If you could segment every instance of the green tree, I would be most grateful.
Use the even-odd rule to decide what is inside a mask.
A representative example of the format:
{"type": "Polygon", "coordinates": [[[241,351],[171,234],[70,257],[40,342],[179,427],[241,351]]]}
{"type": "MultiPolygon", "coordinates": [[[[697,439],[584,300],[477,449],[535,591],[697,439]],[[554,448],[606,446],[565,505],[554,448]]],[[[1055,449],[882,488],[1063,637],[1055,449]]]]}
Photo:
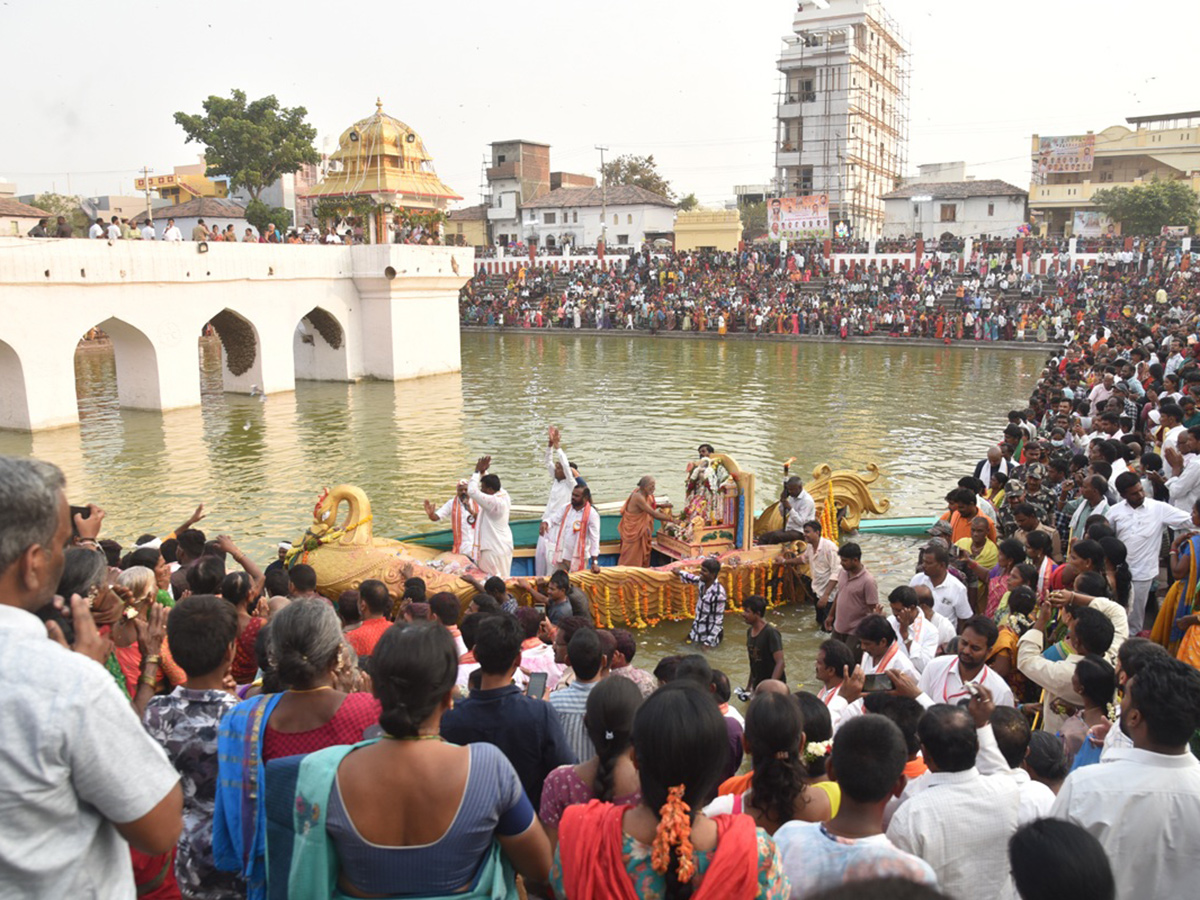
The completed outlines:
{"type": "Polygon", "coordinates": [[[744,204],[740,206],[739,210],[743,228],[743,239],[748,242],[763,236],[767,233],[767,206],[766,201],[744,204]]]}
{"type": "Polygon", "coordinates": [[[255,198],[246,205],[246,220],[261,233],[266,229],[267,224],[273,222],[280,233],[285,233],[292,223],[292,214],[290,210],[280,207],[273,207],[255,198]]]}
{"type": "Polygon", "coordinates": [[[1194,226],[1197,220],[1198,202],[1197,194],[1183,181],[1153,179],[1150,183],[1099,190],[1092,195],[1092,203],[1112,220],[1121,224],[1123,233],[1130,235],[1158,234],[1164,226],[1181,225],[1194,226]]]}
{"type": "Polygon", "coordinates": [[[670,184],[658,171],[653,154],[643,157],[625,153],[604,164],[602,174],[608,185],[634,185],[673,201],[675,196],[670,184]]]}
{"type": "Polygon", "coordinates": [[[81,229],[85,231],[90,224],[86,215],[81,208],[81,199],[77,196],[65,195],[49,192],[35,196],[32,206],[42,209],[54,216],[63,216],[77,231],[81,229]]]}
{"type": "Polygon", "coordinates": [[[283,175],[297,171],[303,164],[319,162],[320,156],[313,143],[316,137],[316,128],[304,122],[308,112],[304,107],[282,108],[274,95],[250,102],[243,91],[234,89],[230,99],[211,95],[203,104],[204,116],[176,112],[173,119],[186,133],[188,142],[204,144],[208,176],[223,175],[229,178],[234,189],[244,188],[256,201],[264,189],[283,175]]]}
{"type": "Polygon", "coordinates": [[[699,206],[699,202],[694,193],[690,193],[678,202],[678,208],[680,211],[687,212],[694,210],[699,206]]]}

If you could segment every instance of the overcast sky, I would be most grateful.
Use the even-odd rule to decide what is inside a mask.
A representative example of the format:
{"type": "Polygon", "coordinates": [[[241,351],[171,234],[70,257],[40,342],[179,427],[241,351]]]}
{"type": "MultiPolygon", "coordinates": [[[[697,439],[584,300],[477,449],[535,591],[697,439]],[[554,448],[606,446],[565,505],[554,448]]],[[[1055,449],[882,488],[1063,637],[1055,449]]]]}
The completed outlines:
{"type": "MultiPolygon", "coordinates": [[[[734,184],[766,182],[773,174],[772,146],[781,37],[790,33],[795,0],[581,3],[359,2],[181,2],[0,0],[0,35],[4,36],[6,83],[0,132],[0,177],[17,182],[19,193],[69,190],[84,195],[132,193],[136,171],[146,164],[160,174],[196,159],[200,147],[186,144],[171,115],[176,111],[199,112],[206,96],[241,88],[252,98],[274,93],[285,106],[305,106],[322,142],[372,112],[378,94],[386,111],[421,133],[440,177],[471,203],[477,201],[488,142],[519,137],[551,144],[551,168],[595,174],[600,143],[619,153],[653,154],[680,196],[693,191],[708,206],[732,199],[734,184]]],[[[969,173],[1029,186],[1029,135],[1099,131],[1132,115],[1185,111],[1196,107],[1194,6],[1173,0],[1132,2],[889,0],[885,6],[901,26],[912,48],[909,170],[924,162],[965,160],[969,173]]]]}

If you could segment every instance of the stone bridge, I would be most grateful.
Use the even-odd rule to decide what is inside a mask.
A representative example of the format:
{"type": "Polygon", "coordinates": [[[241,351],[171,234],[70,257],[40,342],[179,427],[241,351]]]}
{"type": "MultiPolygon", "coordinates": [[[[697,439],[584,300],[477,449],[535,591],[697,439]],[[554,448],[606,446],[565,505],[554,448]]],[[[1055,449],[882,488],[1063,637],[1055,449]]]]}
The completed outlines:
{"type": "Polygon", "coordinates": [[[458,291],[474,271],[473,249],[435,246],[399,245],[331,246],[1,238],[0,243],[0,429],[38,430],[78,423],[74,356],[79,340],[94,327],[107,332],[114,346],[120,406],[158,410],[200,405],[201,389],[198,339],[209,322],[222,343],[224,390],[238,393],[292,391],[297,379],[351,381],[366,378],[396,380],[460,370],[458,291]]]}

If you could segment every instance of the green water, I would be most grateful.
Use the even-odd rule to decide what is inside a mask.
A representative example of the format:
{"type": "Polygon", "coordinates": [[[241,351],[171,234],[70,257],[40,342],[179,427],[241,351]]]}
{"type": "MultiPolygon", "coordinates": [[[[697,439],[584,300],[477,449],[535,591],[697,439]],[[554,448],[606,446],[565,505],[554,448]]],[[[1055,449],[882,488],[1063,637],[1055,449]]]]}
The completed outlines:
{"type": "MultiPolygon", "coordinates": [[[[211,348],[202,353],[203,406],[164,413],[123,410],[117,406],[114,356],[102,350],[76,354],[81,426],[33,434],[0,432],[0,453],[37,455],[65,469],[72,503],[98,502],[109,513],[107,535],[127,543],[144,531],[169,531],[202,500],[210,516],[200,526],[212,534],[228,532],[259,559],[270,559],[275,542],[302,534],[321,489],[347,482],[361,486],[372,501],[376,534],[388,536],[435,526],[423,516],[421,499],[442,503],[485,453],[517,504],[543,504],[549,481],[542,464],[547,426],[559,425],[569,457],[587,478],[596,502],[623,500],[643,474],[655,475],[659,493],[682,499],[682,470],[700,442],[710,443],[759,475],[759,506],[772,500],[781,461],[795,455],[793,471],[805,477],[820,463],[861,472],[869,462],[881,467],[874,495],[891,500],[893,515],[932,513],[958,477],[968,473],[1005,424],[1004,414],[1027,398],[1045,357],[1041,353],[950,348],[546,335],[470,333],[462,337],[462,373],[403,382],[347,384],[300,382],[294,394],[273,395],[265,401],[220,392],[219,359],[211,348]]],[[[863,536],[864,560],[886,591],[910,576],[917,539],[863,536]]],[[[811,609],[781,612],[792,682],[812,682],[811,661],[818,638],[811,630],[811,609]]],[[[653,660],[680,650],[687,623],[674,623],[643,635],[641,663],[652,669],[653,660]]],[[[746,665],[742,624],[730,616],[724,646],[714,653],[714,663],[744,680],[746,665]]]]}

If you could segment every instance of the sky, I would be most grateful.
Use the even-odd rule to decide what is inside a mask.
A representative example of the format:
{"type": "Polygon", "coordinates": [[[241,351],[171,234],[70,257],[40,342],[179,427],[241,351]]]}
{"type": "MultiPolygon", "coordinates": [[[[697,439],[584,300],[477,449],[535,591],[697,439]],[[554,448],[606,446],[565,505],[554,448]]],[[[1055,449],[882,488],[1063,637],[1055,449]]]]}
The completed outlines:
{"type": "MultiPolygon", "coordinates": [[[[492,141],[520,138],[551,144],[551,169],[597,174],[602,144],[613,154],[651,154],[679,196],[694,193],[703,205],[718,207],[733,198],[733,185],[766,182],[772,177],[778,58],[796,6],[795,0],[570,3],[390,2],[180,2],[0,0],[8,79],[0,97],[0,180],[16,181],[19,193],[129,194],[143,164],[161,175],[196,160],[202,148],[185,142],[173,112],[200,112],[205,97],[241,88],[252,98],[274,93],[285,106],[305,106],[322,143],[373,112],[375,100],[421,135],[440,177],[470,203],[479,201],[483,159],[492,141]]],[[[909,171],[921,163],[963,160],[971,175],[1029,186],[1029,135],[1098,132],[1130,116],[1195,109],[1193,6],[1174,0],[1149,3],[1024,0],[987,4],[974,0],[886,0],[911,47],[909,171]]]]}

